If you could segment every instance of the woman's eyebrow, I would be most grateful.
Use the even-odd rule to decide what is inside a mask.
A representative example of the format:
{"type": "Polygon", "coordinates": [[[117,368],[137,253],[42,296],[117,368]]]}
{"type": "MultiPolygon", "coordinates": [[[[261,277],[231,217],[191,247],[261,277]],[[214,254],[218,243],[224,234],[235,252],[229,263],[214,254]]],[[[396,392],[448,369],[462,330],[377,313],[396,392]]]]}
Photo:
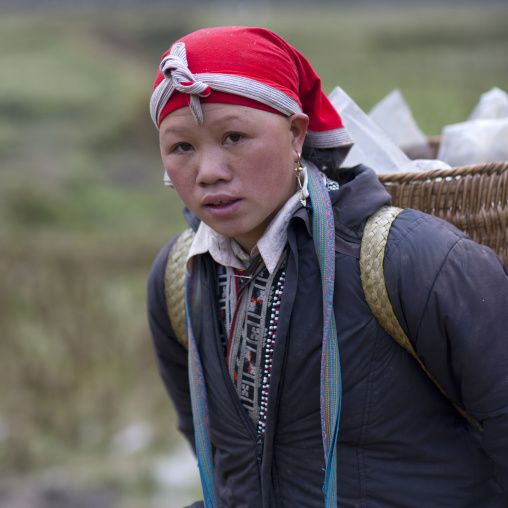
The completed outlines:
{"type": "MultiPolygon", "coordinates": [[[[214,122],[215,124],[220,125],[224,124],[224,123],[240,121],[238,122],[249,122],[250,118],[246,115],[239,115],[235,113],[228,113],[230,114],[226,114],[222,117],[217,118],[214,122]]],[[[206,111],[205,113],[205,122],[206,120],[206,111]]]]}
{"type": "MultiPolygon", "coordinates": [[[[251,120],[248,115],[243,114],[231,113],[227,113],[222,117],[218,118],[213,122],[216,124],[221,124],[233,121],[250,122],[251,120]]],[[[161,137],[169,134],[182,135],[194,129],[194,123],[191,127],[187,126],[171,126],[169,125],[161,130],[160,133],[161,137]]],[[[206,111],[205,113],[205,122],[206,120],[206,111]]]]}
{"type": "MultiPolygon", "coordinates": [[[[215,120],[214,119],[214,123],[220,123],[229,122],[234,120],[238,120],[243,121],[249,120],[248,116],[244,115],[239,115],[235,113],[229,113],[222,117],[215,120]]],[[[184,126],[180,127],[173,127],[168,125],[168,126],[164,128],[161,132],[164,134],[169,133],[173,133],[178,134],[183,131],[189,130],[193,130],[194,125],[191,127],[184,126]]],[[[206,112],[205,114],[205,122],[206,120],[206,112]]]]}
{"type": "Polygon", "coordinates": [[[188,128],[184,127],[176,127],[168,126],[161,130],[160,133],[161,137],[169,134],[180,135],[184,135],[188,130],[188,128]]]}
{"type": "Polygon", "coordinates": [[[248,116],[246,115],[239,115],[236,113],[230,113],[228,114],[227,114],[223,117],[220,118],[216,121],[221,121],[240,120],[244,120],[248,119],[248,116]]]}

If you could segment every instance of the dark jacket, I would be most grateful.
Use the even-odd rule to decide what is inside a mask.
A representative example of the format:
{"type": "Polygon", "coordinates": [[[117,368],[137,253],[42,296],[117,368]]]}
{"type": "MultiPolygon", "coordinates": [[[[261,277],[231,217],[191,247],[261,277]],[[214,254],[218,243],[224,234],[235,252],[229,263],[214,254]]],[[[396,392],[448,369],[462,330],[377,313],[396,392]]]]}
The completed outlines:
{"type": "MultiPolygon", "coordinates": [[[[350,170],[350,181],[330,193],[336,224],[336,283],[334,300],[343,384],[337,466],[339,507],[393,508],[398,507],[508,507],[508,273],[494,252],[477,244],[448,223],[414,210],[404,210],[392,225],[385,256],[386,284],[394,310],[424,363],[452,399],[482,423],[485,434],[477,435],[444,396],[439,392],[414,359],[387,334],[373,316],[365,300],[359,276],[359,249],[365,220],[390,199],[373,171],[360,167],[350,170]]],[[[206,378],[218,503],[222,507],[323,507],[324,464],[320,420],[319,387],[322,329],[322,311],[320,275],[309,224],[312,211],[309,205],[296,211],[288,227],[288,255],[285,284],[276,339],[264,440],[259,439],[233,387],[224,362],[218,331],[215,266],[211,257],[205,256],[202,283],[202,334],[196,338],[206,378]]],[[[164,300],[163,275],[170,243],[160,252],[151,272],[148,291],[149,319],[161,376],[177,410],[180,429],[193,445],[193,427],[187,375],[187,352],[174,338],[164,300]]]]}

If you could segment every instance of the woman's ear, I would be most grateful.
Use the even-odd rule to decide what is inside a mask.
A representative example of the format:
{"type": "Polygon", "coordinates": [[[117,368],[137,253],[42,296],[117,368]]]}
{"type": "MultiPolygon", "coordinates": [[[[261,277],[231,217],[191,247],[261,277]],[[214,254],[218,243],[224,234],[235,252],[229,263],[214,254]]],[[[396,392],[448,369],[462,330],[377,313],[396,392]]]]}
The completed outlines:
{"type": "Polygon", "coordinates": [[[301,153],[303,145],[306,135],[309,122],[309,119],[307,115],[303,113],[296,113],[288,118],[290,129],[293,136],[292,141],[293,147],[297,153],[301,153]]]}

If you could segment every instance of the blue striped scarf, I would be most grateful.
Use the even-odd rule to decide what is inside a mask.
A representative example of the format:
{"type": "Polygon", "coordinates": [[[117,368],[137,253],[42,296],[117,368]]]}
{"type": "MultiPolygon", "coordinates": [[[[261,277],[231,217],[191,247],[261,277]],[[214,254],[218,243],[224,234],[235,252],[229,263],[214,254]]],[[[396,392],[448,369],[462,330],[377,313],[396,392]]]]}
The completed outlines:
{"type": "MultiPolygon", "coordinates": [[[[325,497],[325,508],[337,508],[336,454],[341,404],[342,386],[338,345],[333,305],[333,299],[335,276],[335,232],[333,212],[323,176],[313,164],[307,164],[308,189],[313,210],[313,231],[314,243],[321,273],[323,305],[323,334],[320,385],[320,401],[321,423],[326,470],[323,490],[325,497]]],[[[204,499],[205,508],[217,508],[215,485],[209,430],[206,386],[195,337],[199,336],[201,320],[200,313],[201,300],[200,281],[200,258],[193,258],[192,274],[186,278],[186,302],[187,332],[189,347],[189,377],[197,456],[204,499]]]]}

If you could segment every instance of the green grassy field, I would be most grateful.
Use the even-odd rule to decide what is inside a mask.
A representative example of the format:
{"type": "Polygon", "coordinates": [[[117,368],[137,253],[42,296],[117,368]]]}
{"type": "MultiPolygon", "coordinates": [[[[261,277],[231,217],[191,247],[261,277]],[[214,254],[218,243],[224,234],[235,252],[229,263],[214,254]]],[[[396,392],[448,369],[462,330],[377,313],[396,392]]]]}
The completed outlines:
{"type": "Polygon", "coordinates": [[[226,11],[155,9],[3,11],[0,18],[0,341],[2,349],[0,375],[0,466],[3,478],[22,481],[49,469],[62,469],[88,485],[113,485],[132,501],[156,489],[150,467],[178,442],[173,414],[156,372],[145,315],[145,280],[156,251],[183,226],[180,201],[174,192],[163,187],[156,131],[148,115],[148,103],[159,58],[173,40],[194,29],[221,24],[259,25],[273,29],[303,52],[321,75],[327,93],[339,84],[366,112],[396,87],[402,91],[421,129],[429,135],[439,134],[444,125],[466,120],[481,94],[496,85],[508,92],[508,7],[457,8],[363,8],[267,9],[230,8],[226,11]],[[113,452],[112,439],[122,429],[138,421],[150,424],[153,434],[148,446],[127,456],[113,452]]]}

